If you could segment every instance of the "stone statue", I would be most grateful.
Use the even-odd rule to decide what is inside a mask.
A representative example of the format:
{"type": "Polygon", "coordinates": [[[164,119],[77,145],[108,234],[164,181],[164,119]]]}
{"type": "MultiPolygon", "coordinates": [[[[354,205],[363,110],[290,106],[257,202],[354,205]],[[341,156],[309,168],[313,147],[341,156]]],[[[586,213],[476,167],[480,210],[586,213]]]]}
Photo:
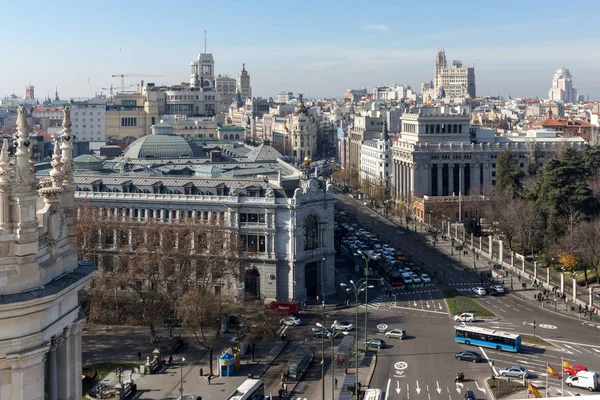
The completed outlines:
{"type": "Polygon", "coordinates": [[[238,192],[236,188],[233,188],[229,190],[229,196],[232,197],[236,197],[238,196],[238,192]]]}
{"type": "Polygon", "coordinates": [[[18,115],[16,125],[17,125],[17,129],[16,138],[27,139],[28,135],[27,114],[24,107],[20,106],[18,109],[18,115]]]}
{"type": "Polygon", "coordinates": [[[274,198],[275,196],[274,190],[272,188],[268,188],[265,193],[265,197],[270,198],[274,198]]]}

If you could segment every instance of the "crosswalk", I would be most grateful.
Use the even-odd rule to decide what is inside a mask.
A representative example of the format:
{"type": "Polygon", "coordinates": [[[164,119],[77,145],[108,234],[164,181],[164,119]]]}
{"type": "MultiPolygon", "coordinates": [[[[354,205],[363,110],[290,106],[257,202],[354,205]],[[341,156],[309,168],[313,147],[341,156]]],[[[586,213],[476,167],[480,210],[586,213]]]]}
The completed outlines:
{"type": "Polygon", "coordinates": [[[366,308],[376,310],[384,310],[405,309],[430,312],[442,314],[446,314],[444,300],[432,294],[440,294],[436,289],[414,291],[407,293],[397,293],[380,295],[373,299],[365,306],[363,303],[359,308],[366,308]]]}

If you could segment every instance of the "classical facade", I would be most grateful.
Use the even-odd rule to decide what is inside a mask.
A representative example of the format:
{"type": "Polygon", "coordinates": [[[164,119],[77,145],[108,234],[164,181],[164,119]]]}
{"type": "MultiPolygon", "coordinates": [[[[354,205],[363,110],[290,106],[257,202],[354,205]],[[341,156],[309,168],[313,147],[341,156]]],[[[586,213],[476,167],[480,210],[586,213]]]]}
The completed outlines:
{"type": "Polygon", "coordinates": [[[10,161],[8,153],[8,140],[4,139],[0,153],[0,286],[0,385],[0,398],[9,400],[82,399],[81,373],[82,369],[81,347],[83,320],[79,305],[78,291],[90,282],[95,268],[94,264],[77,261],[75,187],[73,177],[72,142],[70,111],[67,106],[64,111],[63,130],[55,144],[49,176],[39,181],[36,177],[30,159],[30,143],[25,109],[19,108],[18,130],[15,136],[15,157],[10,161]]]}
{"type": "MultiPolygon", "coordinates": [[[[282,299],[302,299],[312,296],[335,293],[334,274],[335,252],[333,240],[333,212],[334,200],[331,186],[321,181],[305,178],[303,173],[282,160],[282,156],[272,147],[264,144],[257,147],[220,144],[218,148],[211,147],[211,154],[194,153],[187,158],[173,157],[153,144],[140,141],[131,145],[123,159],[104,163],[104,172],[112,169],[112,173],[99,174],[78,168],[75,178],[77,199],[113,214],[131,218],[137,223],[151,219],[167,223],[176,223],[185,217],[227,228],[241,239],[249,253],[236,295],[247,293],[265,300],[282,299]],[[154,151],[152,158],[135,158],[136,154],[148,156],[148,151],[154,151]]],[[[187,151],[180,137],[170,145],[171,135],[161,135],[161,148],[176,148],[178,152],[187,151]]],[[[102,249],[108,254],[115,253],[111,245],[102,249]]],[[[97,262],[102,266],[103,261],[100,257],[97,262]]]]}
{"type": "Polygon", "coordinates": [[[578,101],[577,90],[573,87],[572,80],[572,76],[568,68],[559,68],[555,74],[552,82],[552,86],[549,92],[549,100],[564,103],[575,103],[578,101]]]}
{"type": "Polygon", "coordinates": [[[423,107],[403,114],[401,137],[392,144],[392,194],[398,201],[426,197],[446,197],[447,201],[458,200],[458,196],[483,195],[485,187],[495,186],[497,169],[496,160],[499,154],[507,150],[511,151],[517,159],[521,168],[526,171],[533,149],[537,148],[541,158],[540,163],[560,146],[566,145],[581,149],[586,145],[584,139],[556,137],[556,132],[549,132],[553,137],[542,133],[532,132],[526,136],[496,136],[494,130],[471,128],[468,114],[446,113],[444,108],[427,108],[423,107]]]}
{"type": "Polygon", "coordinates": [[[354,169],[358,172],[360,170],[361,148],[364,141],[374,139],[380,134],[385,118],[375,111],[371,111],[366,115],[358,115],[354,116],[353,126],[351,128],[348,136],[347,157],[346,162],[347,168],[354,169]]]}
{"type": "Polygon", "coordinates": [[[296,105],[289,129],[290,141],[293,160],[297,163],[302,163],[305,157],[313,158],[316,156],[317,144],[317,126],[313,117],[309,115],[309,112],[303,101],[302,95],[299,95],[299,99],[296,105]]]}
{"type": "Polygon", "coordinates": [[[391,150],[391,143],[387,129],[387,124],[384,122],[380,138],[365,141],[361,147],[360,172],[360,177],[361,181],[375,185],[379,185],[388,188],[392,161],[391,150]]]}

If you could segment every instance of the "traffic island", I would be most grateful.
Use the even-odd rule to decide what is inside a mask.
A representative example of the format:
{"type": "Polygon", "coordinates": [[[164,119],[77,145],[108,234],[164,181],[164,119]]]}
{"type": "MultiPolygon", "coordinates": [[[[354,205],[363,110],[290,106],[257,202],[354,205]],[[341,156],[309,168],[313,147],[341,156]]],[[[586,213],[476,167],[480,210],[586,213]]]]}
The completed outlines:
{"type": "Polygon", "coordinates": [[[502,398],[524,390],[523,382],[519,380],[515,380],[492,378],[487,378],[486,382],[490,391],[495,399],[502,398]]]}
{"type": "Polygon", "coordinates": [[[455,290],[443,291],[443,293],[451,314],[454,315],[465,313],[472,313],[477,317],[494,318],[496,315],[472,299],[455,290]]]}
{"type": "Polygon", "coordinates": [[[543,339],[537,336],[528,335],[526,334],[522,334],[521,337],[521,341],[524,343],[532,344],[534,345],[548,347],[555,347],[555,346],[543,339]]]}

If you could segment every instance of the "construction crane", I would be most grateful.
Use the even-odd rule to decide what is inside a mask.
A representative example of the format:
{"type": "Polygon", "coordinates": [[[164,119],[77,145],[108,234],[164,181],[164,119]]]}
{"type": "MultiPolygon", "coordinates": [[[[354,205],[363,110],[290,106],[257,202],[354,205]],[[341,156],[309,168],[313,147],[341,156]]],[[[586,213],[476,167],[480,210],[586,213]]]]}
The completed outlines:
{"type": "Polygon", "coordinates": [[[127,77],[164,77],[164,75],[159,75],[139,74],[115,74],[111,76],[114,77],[120,77],[121,81],[121,87],[123,91],[125,87],[124,78],[127,77]]]}

